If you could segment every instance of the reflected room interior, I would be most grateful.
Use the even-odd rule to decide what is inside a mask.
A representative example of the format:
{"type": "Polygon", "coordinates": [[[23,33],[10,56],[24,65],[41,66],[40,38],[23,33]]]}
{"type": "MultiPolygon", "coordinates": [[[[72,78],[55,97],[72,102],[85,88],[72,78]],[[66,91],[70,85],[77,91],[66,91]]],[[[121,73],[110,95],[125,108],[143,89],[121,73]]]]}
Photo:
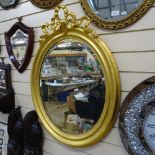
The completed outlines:
{"type": "Polygon", "coordinates": [[[4,69],[0,69],[0,88],[5,89],[6,89],[6,77],[5,72],[6,72],[4,69]]]}
{"type": "Polygon", "coordinates": [[[19,64],[22,64],[23,61],[25,56],[28,43],[28,35],[20,30],[21,29],[18,29],[11,38],[11,42],[12,48],[13,51],[17,61],[18,61],[19,64]]]}
{"type": "Polygon", "coordinates": [[[105,80],[103,72],[101,68],[100,63],[95,54],[86,44],[71,39],[67,39],[60,42],[56,45],[50,49],[43,61],[40,76],[40,85],[42,100],[42,102],[48,115],[55,125],[60,129],[65,132],[72,134],[81,134],[86,132],[92,128],[98,120],[103,110],[105,98],[105,80]]]}
{"type": "Polygon", "coordinates": [[[140,5],[142,1],[140,0],[105,0],[107,1],[103,0],[87,0],[91,8],[94,12],[96,14],[103,19],[108,20],[109,22],[109,20],[113,21],[114,20],[118,20],[132,13],[134,9],[135,9],[140,5]]]}

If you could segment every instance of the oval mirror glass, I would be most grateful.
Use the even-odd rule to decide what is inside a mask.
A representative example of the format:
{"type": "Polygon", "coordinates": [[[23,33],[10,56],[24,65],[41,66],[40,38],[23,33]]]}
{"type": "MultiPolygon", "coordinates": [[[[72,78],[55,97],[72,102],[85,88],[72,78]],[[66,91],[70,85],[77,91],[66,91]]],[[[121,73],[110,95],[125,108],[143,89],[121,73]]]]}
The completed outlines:
{"type": "Polygon", "coordinates": [[[127,16],[133,12],[133,10],[134,10],[142,4],[140,3],[144,0],[105,0],[107,1],[99,0],[87,0],[89,4],[89,5],[91,8],[96,14],[96,15],[105,20],[112,21],[119,20],[127,16]]]}
{"type": "Polygon", "coordinates": [[[50,49],[45,58],[42,65],[40,76],[40,85],[42,98],[45,109],[48,115],[52,120],[57,127],[64,131],[68,133],[80,134],[85,132],[89,130],[93,127],[100,117],[104,105],[105,95],[105,91],[104,76],[101,70],[100,64],[94,52],[87,45],[76,40],[71,39],[67,39],[58,43],[58,44],[50,49]]]}
{"type": "Polygon", "coordinates": [[[124,27],[134,22],[138,19],[151,7],[154,2],[153,0],[81,0],[82,5],[87,14],[88,14],[96,24],[104,28],[112,29],[116,29],[124,27]]]}
{"type": "Polygon", "coordinates": [[[27,34],[23,32],[19,29],[11,36],[11,43],[12,49],[14,53],[15,57],[19,64],[23,64],[22,63],[25,57],[27,45],[28,45],[28,34],[27,34]]]}

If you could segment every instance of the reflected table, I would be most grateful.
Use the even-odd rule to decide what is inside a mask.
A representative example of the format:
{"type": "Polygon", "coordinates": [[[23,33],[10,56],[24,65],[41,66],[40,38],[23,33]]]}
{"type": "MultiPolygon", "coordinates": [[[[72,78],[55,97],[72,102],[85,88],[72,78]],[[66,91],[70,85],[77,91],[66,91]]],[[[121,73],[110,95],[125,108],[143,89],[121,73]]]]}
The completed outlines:
{"type": "Polygon", "coordinates": [[[94,80],[81,80],[79,81],[73,81],[69,83],[65,83],[49,82],[45,82],[45,83],[48,87],[48,94],[56,94],[60,92],[70,91],[75,89],[78,88],[86,86],[90,87],[90,85],[92,86],[96,84],[96,81],[94,80]]]}

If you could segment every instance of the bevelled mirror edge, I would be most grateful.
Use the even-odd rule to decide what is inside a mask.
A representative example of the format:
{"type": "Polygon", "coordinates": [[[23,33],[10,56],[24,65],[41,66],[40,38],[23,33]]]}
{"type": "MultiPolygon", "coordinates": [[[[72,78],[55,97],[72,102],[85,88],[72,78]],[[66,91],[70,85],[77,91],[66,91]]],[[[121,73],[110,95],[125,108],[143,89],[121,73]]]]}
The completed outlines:
{"type": "Polygon", "coordinates": [[[94,23],[95,24],[100,27],[106,29],[115,30],[127,27],[129,26],[141,18],[149,9],[153,4],[154,2],[154,0],[145,0],[135,9],[128,15],[125,17],[119,20],[111,21],[106,20],[95,14],[92,8],[91,9],[89,2],[88,4],[88,0],[80,0],[81,2],[81,4],[83,8],[87,15],[91,18],[94,23]]]}
{"type": "Polygon", "coordinates": [[[47,24],[42,26],[42,30],[43,34],[40,38],[40,47],[35,58],[32,69],[31,76],[31,91],[33,100],[35,107],[40,119],[45,127],[49,132],[54,137],[62,143],[68,146],[73,147],[87,147],[100,141],[103,137],[109,133],[111,129],[114,125],[115,120],[116,120],[119,107],[120,99],[120,83],[118,71],[117,66],[113,57],[110,51],[107,47],[104,42],[102,42],[96,34],[89,26],[90,21],[88,17],[82,17],[78,22],[74,13],[70,13],[65,6],[59,6],[55,8],[55,16],[50,20],[54,22],[53,28],[51,24],[47,24]],[[49,49],[57,44],[61,41],[67,39],[74,39],[86,43],[95,53],[100,62],[102,67],[102,71],[104,74],[106,79],[104,84],[109,86],[106,89],[105,106],[102,112],[101,116],[93,128],[87,132],[83,134],[75,135],[66,133],[60,130],[49,117],[43,105],[40,89],[40,74],[43,61],[49,49]],[[56,16],[61,9],[65,12],[65,21],[62,19],[56,16]],[[59,24],[56,23],[57,19],[59,20],[59,24]],[[85,24],[83,23],[85,20],[85,24]]]}
{"type": "Polygon", "coordinates": [[[33,52],[34,44],[34,31],[32,27],[29,27],[25,25],[25,24],[20,21],[20,18],[19,21],[14,24],[10,29],[10,30],[4,33],[6,45],[7,51],[10,59],[15,67],[20,73],[24,72],[27,67],[29,63],[33,52]],[[19,30],[27,35],[28,39],[27,37],[27,45],[26,45],[24,57],[21,63],[18,62],[16,58],[15,53],[14,53],[11,41],[11,37],[19,30]]]}

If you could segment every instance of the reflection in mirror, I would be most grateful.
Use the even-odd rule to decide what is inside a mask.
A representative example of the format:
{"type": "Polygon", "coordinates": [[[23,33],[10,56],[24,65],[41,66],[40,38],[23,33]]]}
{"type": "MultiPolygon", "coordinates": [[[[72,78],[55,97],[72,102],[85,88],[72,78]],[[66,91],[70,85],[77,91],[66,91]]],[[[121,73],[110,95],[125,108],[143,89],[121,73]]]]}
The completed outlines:
{"type": "Polygon", "coordinates": [[[6,8],[14,7],[16,4],[17,6],[17,4],[19,0],[0,0],[0,4],[3,8],[8,9],[6,8]]]}
{"type": "Polygon", "coordinates": [[[22,64],[23,61],[25,56],[27,46],[28,42],[28,35],[20,30],[19,28],[13,35],[11,38],[11,43],[13,51],[17,61],[20,63],[18,64],[22,64]]]}
{"type": "Polygon", "coordinates": [[[42,65],[40,76],[40,82],[41,94],[44,106],[46,111],[50,118],[58,128],[65,132],[75,134],[79,134],[84,133],[91,129],[99,119],[103,109],[105,97],[105,81],[103,73],[101,69],[100,63],[95,54],[86,44],[71,39],[67,39],[60,42],[55,46],[51,48],[46,56],[42,65]]]}
{"type": "Polygon", "coordinates": [[[87,0],[91,8],[97,16],[101,17],[102,19],[110,21],[111,19],[111,21],[115,20],[119,20],[126,16],[127,16],[133,12],[133,10],[137,9],[141,4],[143,0],[87,0]]]}
{"type": "Polygon", "coordinates": [[[5,89],[6,89],[6,80],[5,69],[0,69],[0,88],[5,89]]]}

